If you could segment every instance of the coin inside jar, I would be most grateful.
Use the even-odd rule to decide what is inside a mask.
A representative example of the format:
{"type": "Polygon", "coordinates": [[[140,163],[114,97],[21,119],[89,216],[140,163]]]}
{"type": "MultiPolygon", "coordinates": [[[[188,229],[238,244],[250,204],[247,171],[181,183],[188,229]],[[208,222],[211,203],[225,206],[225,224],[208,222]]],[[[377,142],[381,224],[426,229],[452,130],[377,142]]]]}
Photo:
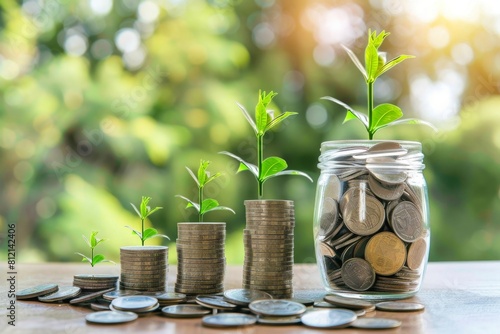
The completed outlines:
{"type": "Polygon", "coordinates": [[[342,266],[342,278],[345,284],[354,290],[359,291],[363,291],[367,290],[372,287],[375,282],[376,277],[375,272],[372,267],[368,262],[363,259],[359,258],[351,258],[345,262],[342,266]]]}
{"type": "Polygon", "coordinates": [[[404,244],[393,232],[380,232],[370,238],[365,249],[365,258],[372,266],[376,274],[387,276],[393,275],[402,268],[406,260],[406,249],[404,244]]]}

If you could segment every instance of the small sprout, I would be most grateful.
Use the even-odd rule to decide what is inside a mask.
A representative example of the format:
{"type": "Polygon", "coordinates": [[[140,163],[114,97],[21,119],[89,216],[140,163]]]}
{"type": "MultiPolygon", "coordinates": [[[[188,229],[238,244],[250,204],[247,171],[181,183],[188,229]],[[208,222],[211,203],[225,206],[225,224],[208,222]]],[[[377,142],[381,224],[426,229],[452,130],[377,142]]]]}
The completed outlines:
{"type": "Polygon", "coordinates": [[[192,201],[186,197],[179,195],[175,196],[184,199],[187,203],[186,209],[191,207],[195,208],[198,213],[198,218],[199,222],[203,222],[203,216],[208,212],[219,210],[224,210],[232,212],[233,214],[235,213],[230,207],[220,206],[218,201],[214,199],[210,198],[204,199],[204,195],[203,190],[206,184],[214,180],[222,175],[221,173],[217,173],[212,175],[207,171],[210,161],[200,160],[200,165],[198,169],[197,176],[188,166],[186,168],[188,172],[198,186],[198,203],[192,201]]]}
{"type": "Polygon", "coordinates": [[[84,235],[82,235],[83,238],[87,245],[90,247],[91,251],[91,257],[87,257],[87,256],[81,253],[77,252],[75,254],[82,256],[82,262],[86,262],[90,263],[93,268],[96,264],[103,262],[108,262],[115,263],[112,261],[108,260],[107,261],[103,255],[99,254],[94,255],[94,249],[102,242],[106,240],[104,239],[100,239],[95,236],[99,233],[97,231],[93,231],[90,236],[90,238],[88,238],[84,235]]]}
{"type": "Polygon", "coordinates": [[[374,94],[373,86],[378,77],[406,59],[414,58],[414,56],[408,55],[400,55],[387,62],[384,52],[377,51],[389,33],[384,31],[379,34],[375,31],[369,30],[367,46],[365,50],[365,68],[361,63],[354,53],[348,48],[343,46],[348,55],[364,77],[367,85],[367,102],[368,116],[361,112],[355,110],[343,102],[332,97],[326,96],[322,98],[333,102],[345,108],[347,113],[343,123],[356,119],[362,122],[368,133],[369,139],[373,139],[374,134],[382,128],[401,124],[420,124],[429,126],[436,131],[436,128],[431,124],[423,120],[411,118],[399,120],[404,114],[398,106],[388,103],[381,104],[375,107],[373,106],[374,94]]]}
{"type": "Polygon", "coordinates": [[[161,234],[154,228],[149,228],[145,229],[144,223],[146,218],[158,210],[162,209],[162,207],[156,207],[152,209],[147,205],[151,199],[151,197],[142,196],[140,207],[140,211],[133,203],[130,203],[134,210],[137,214],[141,220],[141,232],[138,231],[129,226],[124,226],[132,230],[133,233],[137,235],[140,239],[143,247],[145,240],[149,239],[153,237],[161,237],[166,238],[170,240],[168,236],[161,234]]]}
{"type": "Polygon", "coordinates": [[[285,170],[288,166],[284,159],[277,157],[269,157],[264,159],[263,151],[264,147],[263,140],[265,133],[289,117],[298,113],[287,111],[276,116],[273,112],[266,109],[273,99],[278,94],[272,91],[268,93],[259,91],[259,99],[255,109],[255,122],[247,111],[242,105],[238,104],[244,116],[251,126],[255,133],[257,141],[257,165],[245,161],[241,158],[229,152],[224,151],[219,153],[227,155],[237,160],[240,164],[237,172],[249,170],[254,176],[258,185],[258,197],[260,200],[263,196],[263,186],[264,182],[273,177],[284,175],[297,175],[304,176],[312,182],[314,181],[306,174],[302,172],[294,170],[285,170]]]}

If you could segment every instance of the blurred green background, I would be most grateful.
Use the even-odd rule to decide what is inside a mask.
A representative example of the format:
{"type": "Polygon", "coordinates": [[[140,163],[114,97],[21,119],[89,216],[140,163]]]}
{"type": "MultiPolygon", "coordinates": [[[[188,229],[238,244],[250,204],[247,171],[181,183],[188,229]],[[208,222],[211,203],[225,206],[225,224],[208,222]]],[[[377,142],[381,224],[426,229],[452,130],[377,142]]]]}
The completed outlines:
{"type": "MultiPolygon", "coordinates": [[[[494,0],[473,1],[299,0],[33,0],[15,1],[3,0],[0,4],[0,235],[4,245],[8,223],[17,223],[17,257],[20,262],[79,261],[74,251],[88,252],[81,236],[95,230],[107,241],[99,246],[99,252],[119,262],[119,246],[139,244],[124,225],[140,227],[129,203],[139,203],[141,195],[152,196],[151,205],[165,208],[152,216],[149,223],[172,238],[170,242],[156,239],[150,242],[171,245],[171,263],[175,263],[176,223],[196,220],[195,212],[184,210],[184,202],[173,195],[180,194],[194,198],[197,191],[184,166],[196,169],[201,158],[213,161],[209,169],[226,173],[207,187],[207,195],[236,210],[236,216],[226,212],[207,213],[206,220],[227,221],[227,262],[243,263],[244,200],[256,198],[256,183],[250,174],[235,175],[237,163],[216,153],[225,149],[251,161],[255,160],[253,132],[234,102],[254,110],[258,89],[278,91],[273,108],[300,112],[266,138],[266,156],[277,155],[288,161],[289,168],[305,171],[316,180],[320,172],[316,167],[321,141],[366,138],[360,123],[343,124],[344,110],[319,98],[329,94],[363,110],[365,103],[364,80],[340,46],[347,45],[362,58],[368,28],[392,32],[381,49],[388,52],[388,58],[404,53],[416,55],[380,78],[375,87],[376,101],[400,104],[407,117],[418,117],[434,123],[440,130],[437,134],[425,127],[405,126],[380,130],[375,139],[415,140],[423,143],[431,211],[431,260],[463,260],[500,259],[500,23],[500,8],[494,0]]],[[[266,182],[265,198],[292,199],[296,206],[295,262],[314,262],[312,227],[315,186],[303,178],[283,177],[266,182]]]]}

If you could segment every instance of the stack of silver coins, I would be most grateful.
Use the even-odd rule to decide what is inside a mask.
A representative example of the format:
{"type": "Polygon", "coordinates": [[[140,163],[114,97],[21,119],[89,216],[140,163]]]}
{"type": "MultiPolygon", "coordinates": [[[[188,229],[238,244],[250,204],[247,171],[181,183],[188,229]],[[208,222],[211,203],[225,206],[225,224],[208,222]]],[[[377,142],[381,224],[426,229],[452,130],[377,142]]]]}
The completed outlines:
{"type": "Polygon", "coordinates": [[[225,251],[226,223],[178,223],[178,238],[176,242],[178,262],[177,280],[175,286],[176,292],[190,295],[220,293],[225,289],[223,284],[226,264],[225,251]]]}
{"type": "Polygon", "coordinates": [[[164,246],[129,246],[120,248],[121,273],[120,280],[120,289],[128,290],[149,291],[165,291],[166,280],[168,269],[168,247],[164,246]]]}
{"type": "Polygon", "coordinates": [[[293,201],[273,200],[256,200],[252,201],[245,201],[246,211],[246,228],[244,232],[244,245],[245,253],[243,279],[243,288],[248,289],[265,291],[275,298],[288,298],[292,296],[293,292],[292,282],[293,278],[293,269],[294,229],[295,221],[293,201]]]}
{"type": "Polygon", "coordinates": [[[111,288],[115,288],[118,280],[118,276],[113,275],[99,274],[80,274],[78,275],[74,275],[73,286],[78,287],[85,290],[103,290],[111,288]]]}

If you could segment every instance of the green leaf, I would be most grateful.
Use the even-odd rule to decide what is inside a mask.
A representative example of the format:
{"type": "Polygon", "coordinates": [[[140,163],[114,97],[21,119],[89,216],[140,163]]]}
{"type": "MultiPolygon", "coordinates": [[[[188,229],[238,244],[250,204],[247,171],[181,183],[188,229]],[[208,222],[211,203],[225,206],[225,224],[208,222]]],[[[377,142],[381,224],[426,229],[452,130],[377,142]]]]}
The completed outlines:
{"type": "Polygon", "coordinates": [[[104,256],[100,254],[96,254],[96,256],[95,254],[92,260],[92,266],[93,266],[105,260],[105,257],[104,256]]]}
{"type": "Polygon", "coordinates": [[[398,120],[381,127],[378,128],[388,127],[398,125],[410,124],[419,125],[424,125],[430,127],[433,131],[438,132],[438,129],[432,124],[426,121],[418,119],[412,118],[408,119],[398,120]]]}
{"type": "Polygon", "coordinates": [[[367,76],[366,82],[371,82],[375,81],[378,67],[378,54],[377,49],[373,44],[369,43],[366,48],[365,51],[365,65],[367,76]]]}
{"type": "Polygon", "coordinates": [[[298,114],[297,112],[286,112],[279,115],[279,116],[273,119],[267,125],[264,130],[264,134],[266,132],[277,125],[290,116],[298,114]]]}
{"type": "Polygon", "coordinates": [[[414,56],[410,55],[401,55],[399,56],[394,58],[388,62],[381,68],[378,69],[377,77],[391,69],[393,67],[405,60],[408,59],[415,58],[414,56]]]}
{"type": "Polygon", "coordinates": [[[272,175],[284,170],[287,168],[287,164],[285,160],[281,158],[277,157],[267,157],[262,163],[262,169],[260,175],[260,181],[264,180],[272,175]]]}
{"type": "Polygon", "coordinates": [[[236,103],[243,113],[245,117],[251,126],[255,133],[258,133],[257,127],[255,123],[245,108],[241,104],[237,103],[236,103]]]}
{"type": "Polygon", "coordinates": [[[392,122],[402,117],[403,113],[401,109],[397,106],[389,103],[385,103],[379,105],[373,109],[372,118],[373,116],[372,124],[372,128],[369,130],[374,132],[392,122]]]}
{"type": "Polygon", "coordinates": [[[78,252],[76,252],[74,253],[82,257],[82,262],[87,262],[92,263],[92,260],[90,258],[83,254],[78,252]]]}
{"type": "Polygon", "coordinates": [[[90,246],[93,250],[97,244],[97,241],[96,236],[98,233],[97,231],[93,231],[90,236],[90,246]]]}
{"type": "Polygon", "coordinates": [[[159,210],[163,209],[163,207],[155,207],[154,209],[150,210],[149,206],[148,208],[148,212],[145,218],[146,218],[151,215],[155,212],[159,210]]]}
{"type": "Polygon", "coordinates": [[[158,231],[154,228],[148,228],[144,230],[144,232],[142,240],[144,241],[152,237],[153,237],[158,234],[158,231]]]}
{"type": "Polygon", "coordinates": [[[228,207],[224,206],[218,206],[216,207],[215,207],[211,209],[204,212],[205,213],[213,211],[229,211],[233,213],[234,214],[235,214],[234,210],[228,207]]]}
{"type": "Polygon", "coordinates": [[[342,45],[343,49],[344,48],[348,55],[351,59],[358,69],[362,74],[366,81],[368,79],[365,68],[364,68],[362,64],[356,56],[353,51],[352,51],[348,48],[346,46],[342,45]]]}
{"type": "Polygon", "coordinates": [[[295,170],[286,170],[279,172],[270,176],[264,180],[264,182],[271,178],[279,176],[290,175],[296,175],[306,177],[309,181],[313,182],[313,179],[307,174],[303,172],[295,170]]]}
{"type": "Polygon", "coordinates": [[[166,235],[162,234],[157,234],[151,237],[160,237],[165,238],[169,240],[171,239],[166,235]]]}
{"type": "Polygon", "coordinates": [[[91,247],[91,244],[88,238],[84,235],[82,235],[83,238],[86,244],[90,247],[91,247]]]}
{"type": "Polygon", "coordinates": [[[379,34],[377,35],[376,31],[372,31],[374,32],[372,34],[370,29],[369,32],[369,41],[378,49],[381,45],[387,36],[391,35],[390,34],[384,30],[379,34]]]}
{"type": "Polygon", "coordinates": [[[203,200],[200,213],[203,214],[209,211],[218,206],[219,206],[219,204],[217,200],[209,198],[203,200]]]}
{"type": "MultiPolygon", "coordinates": [[[[368,129],[368,117],[364,114],[355,110],[348,105],[341,101],[332,97],[327,96],[320,98],[322,99],[331,101],[345,108],[348,112],[352,114],[363,123],[364,127],[368,129]]],[[[346,118],[351,117],[351,116],[346,115],[346,118]]],[[[351,119],[347,119],[347,121],[349,120],[351,119]]],[[[346,122],[346,120],[343,121],[346,122]]]]}
{"type": "Polygon", "coordinates": [[[137,231],[131,227],[129,226],[124,226],[127,228],[131,230],[133,234],[136,234],[142,241],[142,236],[141,232],[137,231]]]}
{"type": "Polygon", "coordinates": [[[345,118],[342,124],[343,124],[349,121],[354,119],[358,119],[358,117],[349,110],[347,110],[345,118]]]}
{"type": "Polygon", "coordinates": [[[259,175],[258,171],[258,167],[256,165],[249,163],[245,161],[241,158],[229,152],[225,151],[222,151],[218,153],[221,154],[223,154],[231,157],[235,159],[240,162],[240,166],[238,169],[238,172],[246,170],[249,170],[258,180],[259,175]],[[243,169],[241,166],[242,165],[247,169],[243,169]]]}
{"type": "Polygon", "coordinates": [[[142,217],[139,211],[136,206],[132,203],[130,203],[133,208],[139,217],[142,217]]]}
{"type": "Polygon", "coordinates": [[[272,100],[277,94],[272,91],[268,93],[259,90],[259,100],[257,104],[255,109],[255,113],[257,133],[261,135],[264,134],[266,126],[270,120],[270,117],[267,111],[268,106],[272,100]]]}
{"type": "Polygon", "coordinates": [[[207,177],[207,173],[206,170],[208,167],[210,163],[209,161],[200,160],[200,164],[197,175],[199,184],[199,187],[203,187],[205,185],[207,177]]]}
{"type": "Polygon", "coordinates": [[[222,176],[222,173],[217,173],[211,176],[206,180],[205,185],[219,177],[222,176]]]}
{"type": "Polygon", "coordinates": [[[194,173],[190,168],[186,166],[185,168],[186,168],[188,172],[196,183],[199,188],[200,186],[200,184],[197,178],[194,173]]]}
{"type": "Polygon", "coordinates": [[[151,199],[151,197],[148,197],[142,196],[141,205],[140,203],[140,208],[141,218],[144,219],[147,217],[148,208],[147,207],[148,204],[151,199]]]}
{"type": "Polygon", "coordinates": [[[182,199],[188,202],[188,206],[185,208],[194,207],[199,213],[200,211],[200,207],[198,203],[192,201],[186,197],[185,197],[181,195],[174,196],[182,199]]]}

